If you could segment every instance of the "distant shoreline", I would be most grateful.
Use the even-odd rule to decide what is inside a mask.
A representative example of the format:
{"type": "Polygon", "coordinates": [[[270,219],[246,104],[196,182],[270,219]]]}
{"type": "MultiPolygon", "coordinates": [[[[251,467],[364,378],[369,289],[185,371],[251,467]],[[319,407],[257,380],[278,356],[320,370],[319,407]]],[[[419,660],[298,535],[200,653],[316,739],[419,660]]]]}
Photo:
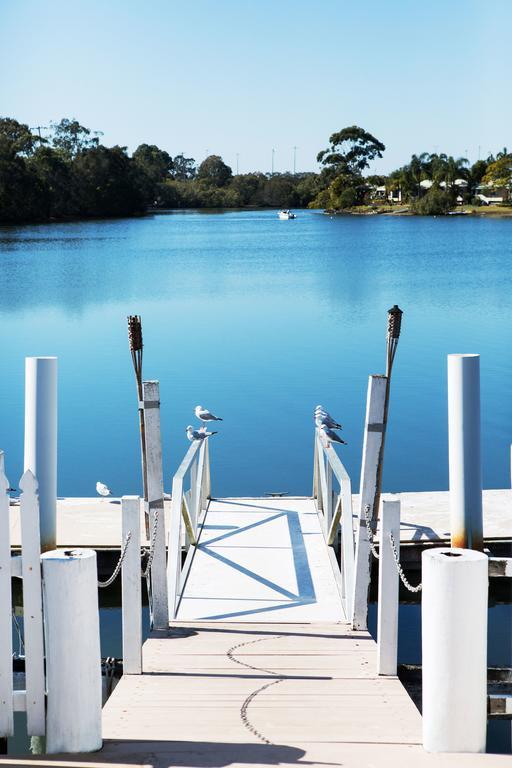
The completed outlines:
{"type": "MultiPolygon", "coordinates": [[[[419,214],[412,212],[409,206],[384,206],[380,207],[366,206],[359,206],[349,209],[331,210],[327,209],[323,212],[327,215],[370,216],[404,216],[426,218],[432,218],[434,214],[419,214]]],[[[471,217],[492,218],[512,218],[512,206],[508,207],[488,206],[462,206],[446,213],[435,214],[435,217],[447,217],[452,216],[456,218],[463,216],[471,217]]]]}

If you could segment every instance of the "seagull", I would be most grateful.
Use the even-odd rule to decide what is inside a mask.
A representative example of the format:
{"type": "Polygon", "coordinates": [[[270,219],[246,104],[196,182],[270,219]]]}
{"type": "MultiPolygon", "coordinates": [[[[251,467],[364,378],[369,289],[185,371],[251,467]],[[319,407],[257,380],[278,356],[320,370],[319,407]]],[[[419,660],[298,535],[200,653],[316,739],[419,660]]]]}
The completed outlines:
{"type": "Polygon", "coordinates": [[[108,486],[98,481],[96,484],[96,490],[99,495],[103,497],[107,497],[112,495],[112,493],[108,486]]]}
{"type": "Polygon", "coordinates": [[[335,442],[346,445],[348,443],[341,438],[331,429],[324,425],[320,427],[320,428],[325,437],[330,443],[335,442]]]}
{"type": "Polygon", "coordinates": [[[196,430],[190,425],[186,427],[187,438],[192,442],[195,440],[203,440],[217,433],[216,431],[208,431],[203,426],[200,430],[196,430]]]}
{"type": "Polygon", "coordinates": [[[321,428],[324,425],[329,428],[333,429],[342,430],[342,425],[334,421],[330,415],[318,413],[315,416],[315,420],[316,426],[321,428]]]}
{"type": "Polygon", "coordinates": [[[200,421],[204,422],[215,421],[219,421],[223,420],[223,419],[215,415],[206,409],[199,405],[195,409],[195,415],[200,421]]]}
{"type": "MultiPolygon", "coordinates": [[[[331,428],[338,429],[342,429],[342,425],[337,422],[336,421],[323,406],[319,405],[315,407],[314,417],[315,415],[315,422],[318,417],[323,419],[322,423],[331,428]]],[[[317,422],[317,426],[320,426],[317,422]]]]}

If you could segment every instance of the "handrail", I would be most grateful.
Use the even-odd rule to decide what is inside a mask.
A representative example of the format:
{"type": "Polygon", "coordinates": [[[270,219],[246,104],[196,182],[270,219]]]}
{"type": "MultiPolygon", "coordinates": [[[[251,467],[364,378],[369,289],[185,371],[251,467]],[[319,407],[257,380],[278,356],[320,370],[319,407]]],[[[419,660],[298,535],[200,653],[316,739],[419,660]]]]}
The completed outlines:
{"type": "Polygon", "coordinates": [[[200,529],[210,497],[210,473],[208,443],[207,439],[193,441],[173,478],[171,501],[171,512],[168,543],[167,578],[169,601],[169,620],[175,619],[181,595],[199,538],[200,529]],[[190,476],[190,487],[185,492],[185,478],[188,472],[190,476]],[[183,563],[183,552],[187,553],[183,563]]]}
{"type": "Polygon", "coordinates": [[[355,557],[355,540],[353,527],[351,482],[347,471],[331,444],[322,439],[320,431],[317,427],[315,433],[313,494],[318,511],[323,517],[323,533],[328,547],[333,547],[341,522],[341,546],[338,579],[341,575],[341,594],[347,616],[351,615],[355,557]],[[333,490],[333,477],[339,485],[339,493],[335,494],[333,490]]]}

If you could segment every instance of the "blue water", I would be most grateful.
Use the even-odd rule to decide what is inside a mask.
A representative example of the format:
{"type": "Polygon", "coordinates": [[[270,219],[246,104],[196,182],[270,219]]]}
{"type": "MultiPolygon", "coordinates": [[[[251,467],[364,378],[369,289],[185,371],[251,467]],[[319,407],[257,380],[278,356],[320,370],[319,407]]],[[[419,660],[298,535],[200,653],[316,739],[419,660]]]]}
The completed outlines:
{"type": "Polygon", "coordinates": [[[225,417],[211,445],[213,492],[217,495],[255,495],[269,491],[309,494],[312,470],[312,409],[322,402],[344,425],[343,459],[357,487],[368,374],[385,370],[386,310],[396,302],[404,309],[403,328],[394,370],[384,482],[386,490],[446,489],[447,485],[446,355],[451,352],[479,352],[482,356],[482,422],[484,487],[509,485],[509,443],[512,435],[511,346],[512,288],[512,220],[471,218],[331,217],[303,210],[295,221],[279,222],[274,211],[178,212],[132,219],[0,228],[0,319],[2,331],[2,375],[0,379],[0,441],[12,485],[22,472],[23,436],[24,356],[59,355],[59,494],[94,495],[96,480],[108,483],[116,495],[141,491],[136,396],[126,333],[126,314],[141,313],[145,341],[144,374],[161,382],[166,489],[187,445],[184,427],[194,422],[193,409],[198,402],[225,417]]]}

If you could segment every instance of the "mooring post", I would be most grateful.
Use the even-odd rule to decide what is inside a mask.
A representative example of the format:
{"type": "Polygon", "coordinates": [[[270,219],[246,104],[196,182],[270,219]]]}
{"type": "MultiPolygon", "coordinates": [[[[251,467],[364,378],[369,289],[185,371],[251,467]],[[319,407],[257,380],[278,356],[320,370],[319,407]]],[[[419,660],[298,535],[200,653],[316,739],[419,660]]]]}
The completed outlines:
{"type": "Polygon", "coordinates": [[[387,377],[380,375],[369,376],[360,486],[360,505],[358,527],[356,533],[356,561],[352,617],[352,629],[367,629],[368,604],[371,572],[371,551],[366,528],[366,508],[369,507],[369,516],[373,530],[378,514],[376,499],[378,488],[378,473],[379,459],[383,438],[387,377]]]}
{"type": "Polygon", "coordinates": [[[46,637],[46,665],[48,694],[47,707],[47,752],[51,754],[62,752],[72,753],[97,751],[102,745],[101,718],[102,694],[96,552],[88,549],[56,550],[42,554],[43,588],[43,597],[46,637]]]}
{"type": "Polygon", "coordinates": [[[482,553],[473,550],[439,548],[422,552],[422,689],[423,745],[428,752],[485,752],[487,720],[487,629],[488,595],[488,557],[482,553]]]}
{"type": "Polygon", "coordinates": [[[377,674],[382,675],[396,676],[397,672],[398,632],[399,604],[399,579],[397,567],[394,558],[390,534],[393,537],[398,556],[400,544],[400,500],[383,501],[380,528],[379,566],[377,639],[378,643],[377,662],[377,674]]]}
{"type": "Polygon", "coordinates": [[[142,613],[141,580],[140,535],[140,498],[136,496],[122,496],[122,542],[126,541],[128,534],[130,538],[122,568],[122,637],[123,659],[123,674],[142,674],[142,613]]]}
{"type": "Polygon", "coordinates": [[[451,547],[469,548],[483,550],[482,485],[480,443],[480,356],[473,354],[450,354],[448,358],[448,416],[449,438],[449,472],[451,535],[451,547]]]}
{"type": "Polygon", "coordinates": [[[158,381],[143,381],[145,433],[144,435],[147,472],[147,487],[150,529],[150,542],[154,547],[151,569],[151,589],[153,602],[152,611],[153,625],[155,629],[167,629],[169,620],[167,586],[166,569],[166,544],[165,527],[162,449],[160,419],[160,394],[158,381]]]}
{"type": "Polygon", "coordinates": [[[24,454],[24,471],[29,470],[37,477],[39,492],[41,552],[55,549],[56,545],[57,456],[57,357],[26,357],[25,362],[25,431],[24,454]]]}

